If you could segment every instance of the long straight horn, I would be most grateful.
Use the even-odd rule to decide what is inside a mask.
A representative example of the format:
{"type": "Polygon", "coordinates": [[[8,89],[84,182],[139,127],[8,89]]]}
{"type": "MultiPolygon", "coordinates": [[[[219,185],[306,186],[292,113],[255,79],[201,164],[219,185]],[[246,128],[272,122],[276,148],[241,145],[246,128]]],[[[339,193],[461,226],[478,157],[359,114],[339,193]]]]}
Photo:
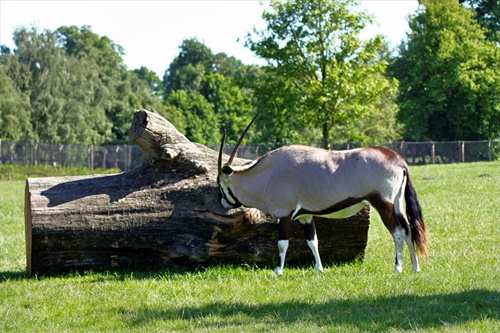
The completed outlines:
{"type": "Polygon", "coordinates": [[[218,162],[218,175],[219,177],[221,173],[222,163],[222,155],[224,147],[225,141],[226,131],[224,131],[220,147],[219,151],[218,162]]]}
{"type": "Polygon", "coordinates": [[[253,118],[244,131],[240,137],[235,147],[234,148],[232,153],[229,159],[228,164],[231,165],[234,158],[241,143],[243,139],[250,127],[258,116],[262,111],[264,108],[265,104],[264,104],[253,118]]]}

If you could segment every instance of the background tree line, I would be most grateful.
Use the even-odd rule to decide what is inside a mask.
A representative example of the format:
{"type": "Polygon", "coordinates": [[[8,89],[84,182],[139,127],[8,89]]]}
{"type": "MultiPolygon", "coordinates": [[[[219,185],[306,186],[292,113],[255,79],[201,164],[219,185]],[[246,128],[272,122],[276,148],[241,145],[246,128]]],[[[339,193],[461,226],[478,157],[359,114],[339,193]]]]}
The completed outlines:
{"type": "Polygon", "coordinates": [[[13,32],[15,48],[0,47],[0,139],[10,141],[35,141],[51,143],[76,143],[99,144],[128,142],[127,134],[134,111],[141,108],[154,109],[167,118],[191,140],[204,144],[218,144],[223,130],[227,131],[228,141],[235,141],[256,110],[262,106],[266,108],[247,138],[251,142],[275,146],[293,142],[328,146],[331,141],[375,142],[401,140],[464,140],[497,139],[500,133],[500,4],[494,0],[421,0],[419,10],[409,17],[410,32],[395,52],[389,48],[383,36],[363,39],[360,32],[375,19],[369,13],[358,11],[355,0],[327,1],[296,0],[288,2],[272,2],[270,9],[262,14],[267,27],[242,37],[247,47],[266,61],[266,66],[248,65],[224,53],[213,53],[211,49],[195,38],[183,40],[176,58],[169,64],[162,79],[146,67],[129,70],[123,62],[124,49],[109,38],[94,33],[89,26],[64,26],[54,31],[22,27],[13,32]]]}

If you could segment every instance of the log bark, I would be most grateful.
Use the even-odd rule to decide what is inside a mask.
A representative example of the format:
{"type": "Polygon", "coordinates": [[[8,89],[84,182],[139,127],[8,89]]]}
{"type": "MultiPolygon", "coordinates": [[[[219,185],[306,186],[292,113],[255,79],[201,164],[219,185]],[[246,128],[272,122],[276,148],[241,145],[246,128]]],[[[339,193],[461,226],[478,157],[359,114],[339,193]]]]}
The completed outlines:
{"type": "MultiPolygon", "coordinates": [[[[192,265],[208,265],[221,262],[276,265],[278,228],[275,221],[258,210],[243,208],[226,211],[220,204],[220,196],[216,183],[218,153],[204,146],[189,141],[168,121],[153,111],[141,110],[135,113],[129,135],[131,140],[144,150],[146,158],[142,167],[125,173],[104,176],[28,178],[26,182],[25,215],[27,268],[30,275],[48,272],[138,266],[145,267],[175,264],[192,265]]],[[[364,257],[369,223],[369,206],[352,218],[338,220],[316,219],[320,253],[325,264],[345,262],[364,257]]],[[[296,265],[301,264],[312,265],[313,259],[299,224],[294,222],[286,264],[296,265]]],[[[247,162],[236,158],[234,164],[247,162]]]]}

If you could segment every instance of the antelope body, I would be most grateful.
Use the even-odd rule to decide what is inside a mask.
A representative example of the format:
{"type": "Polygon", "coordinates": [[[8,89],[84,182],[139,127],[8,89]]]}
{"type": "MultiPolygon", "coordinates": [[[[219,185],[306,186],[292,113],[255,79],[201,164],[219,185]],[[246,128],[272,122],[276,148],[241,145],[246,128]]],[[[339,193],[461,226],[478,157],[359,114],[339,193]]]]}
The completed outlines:
{"type": "Polygon", "coordinates": [[[256,208],[278,219],[279,229],[279,263],[275,274],[282,275],[290,232],[291,220],[297,220],[303,225],[308,244],[315,258],[315,265],[318,272],[323,270],[318,250],[318,244],[313,217],[345,218],[357,214],[368,202],[378,211],[386,227],[392,234],[396,250],[395,272],[401,272],[404,243],[408,245],[414,272],[420,271],[416,253],[427,259],[427,233],[418,199],[410,177],[408,165],[400,155],[389,149],[381,147],[373,147],[339,151],[332,151],[312,147],[296,145],[282,147],[268,153],[256,160],[242,166],[231,166],[233,158],[250,123],[237,144],[228,162],[221,168],[221,151],[219,157],[219,175],[217,180],[222,196],[221,203],[226,207],[237,207],[241,205],[256,208]]]}

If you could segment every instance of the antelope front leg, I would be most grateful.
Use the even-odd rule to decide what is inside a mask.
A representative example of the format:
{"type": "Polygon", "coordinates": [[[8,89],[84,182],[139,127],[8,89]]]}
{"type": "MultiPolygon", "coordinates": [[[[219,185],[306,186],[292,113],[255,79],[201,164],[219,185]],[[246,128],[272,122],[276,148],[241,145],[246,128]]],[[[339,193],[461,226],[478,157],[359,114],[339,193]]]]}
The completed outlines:
{"type": "Polygon", "coordinates": [[[278,265],[275,274],[277,277],[283,274],[284,265],[285,261],[286,253],[288,248],[291,226],[291,215],[283,218],[279,218],[278,221],[279,226],[278,249],[279,250],[278,265]]]}
{"type": "Polygon", "coordinates": [[[312,252],[315,259],[315,266],[316,272],[320,273],[323,272],[323,268],[320,257],[318,247],[318,241],[315,226],[314,219],[315,218],[311,217],[307,219],[299,219],[299,221],[303,226],[308,245],[312,252]]]}

